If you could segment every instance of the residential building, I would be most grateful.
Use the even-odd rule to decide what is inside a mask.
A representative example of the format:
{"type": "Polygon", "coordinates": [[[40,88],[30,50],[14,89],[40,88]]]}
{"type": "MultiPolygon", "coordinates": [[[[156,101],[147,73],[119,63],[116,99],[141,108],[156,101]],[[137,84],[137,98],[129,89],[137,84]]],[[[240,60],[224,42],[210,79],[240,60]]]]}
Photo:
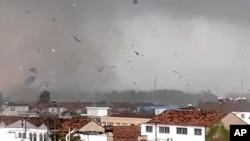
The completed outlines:
{"type": "Polygon", "coordinates": [[[250,124],[250,112],[231,112],[234,114],[239,118],[248,124],[250,124]]]}
{"type": "Polygon", "coordinates": [[[158,115],[163,112],[167,110],[174,110],[180,108],[179,106],[175,105],[170,105],[166,106],[154,106],[155,115],[158,115]]]}
{"type": "Polygon", "coordinates": [[[0,115],[11,116],[17,116],[29,113],[30,110],[29,105],[25,104],[18,104],[5,102],[5,103],[1,105],[0,115]]]}
{"type": "Polygon", "coordinates": [[[107,107],[86,107],[87,111],[87,116],[92,117],[98,117],[105,116],[109,115],[109,112],[111,108],[107,107]]]}
{"type": "Polygon", "coordinates": [[[226,114],[221,112],[213,111],[209,111],[189,110],[171,110],[169,111],[165,111],[158,115],[153,118],[148,122],[141,125],[141,135],[147,136],[148,141],[153,141],[157,139],[158,141],[171,139],[175,141],[191,140],[194,141],[205,141],[206,129],[211,126],[219,122],[223,118],[227,115],[226,114]]]}
{"type": "Polygon", "coordinates": [[[1,121],[0,125],[0,135],[2,135],[9,138],[24,138],[31,141],[50,141],[49,137],[48,135],[49,131],[46,125],[42,123],[35,123],[30,122],[33,120],[18,119],[18,117],[2,117],[0,118],[1,120],[6,119],[3,121],[1,121]],[[7,119],[8,118],[10,119],[7,119]]]}
{"type": "Polygon", "coordinates": [[[156,115],[151,114],[149,115],[141,115],[133,113],[128,113],[127,111],[126,113],[114,114],[108,116],[104,116],[100,117],[100,121],[102,126],[110,125],[117,126],[129,126],[134,125],[136,126],[141,124],[147,122],[156,115]]]}

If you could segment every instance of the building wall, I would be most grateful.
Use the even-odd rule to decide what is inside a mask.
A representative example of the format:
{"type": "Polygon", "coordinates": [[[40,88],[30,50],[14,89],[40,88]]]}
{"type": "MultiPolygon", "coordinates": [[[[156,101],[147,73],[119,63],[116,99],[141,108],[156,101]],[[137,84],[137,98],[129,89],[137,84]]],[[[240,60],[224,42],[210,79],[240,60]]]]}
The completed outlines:
{"type": "Polygon", "coordinates": [[[248,124],[250,124],[250,112],[231,112],[234,114],[238,117],[244,121],[248,124]]]}
{"type": "MultiPolygon", "coordinates": [[[[6,136],[12,138],[19,138],[23,137],[23,132],[24,134],[25,130],[24,128],[0,128],[0,136],[6,136]]],[[[26,136],[28,139],[32,138],[32,140],[30,141],[34,141],[34,136],[36,136],[36,141],[40,141],[39,138],[40,140],[40,135],[42,135],[42,139],[44,139],[44,136],[48,135],[47,134],[47,130],[41,129],[31,129],[27,128],[26,131],[26,136]]]]}
{"type": "Polygon", "coordinates": [[[140,124],[148,122],[148,121],[152,119],[146,118],[135,118],[119,117],[111,117],[105,116],[100,118],[102,126],[108,125],[119,126],[131,126],[132,124],[136,125],[140,125],[140,124]]]}
{"type": "Polygon", "coordinates": [[[24,114],[24,113],[29,111],[29,106],[14,106],[2,105],[1,108],[2,109],[0,114],[3,115],[9,115],[18,116],[20,114],[24,114]]]}
{"type": "Polygon", "coordinates": [[[158,141],[165,140],[172,137],[173,141],[205,141],[205,127],[193,126],[180,126],[166,125],[156,124],[158,125],[148,124],[142,124],[141,127],[141,135],[146,136],[149,141],[153,141],[156,137],[158,140],[158,141]],[[185,135],[180,135],[176,133],[177,131],[176,127],[187,128],[187,134],[185,135]],[[159,133],[159,127],[169,127],[169,133],[159,133]],[[194,128],[201,129],[201,135],[195,135],[194,133],[194,128]],[[152,132],[146,132],[146,126],[152,126],[152,132]],[[157,131],[155,130],[156,128],[157,130],[157,131]]]}
{"type": "Polygon", "coordinates": [[[108,114],[109,108],[107,107],[86,107],[87,109],[87,116],[107,116],[108,114]]]}
{"type": "Polygon", "coordinates": [[[106,134],[92,135],[77,134],[79,137],[80,135],[81,140],[84,141],[108,141],[108,135],[106,134]]]}
{"type": "Polygon", "coordinates": [[[244,125],[248,124],[245,122],[240,118],[236,115],[232,113],[229,113],[228,115],[224,117],[221,121],[223,124],[225,128],[229,130],[230,125],[236,124],[240,125],[244,125]]]}

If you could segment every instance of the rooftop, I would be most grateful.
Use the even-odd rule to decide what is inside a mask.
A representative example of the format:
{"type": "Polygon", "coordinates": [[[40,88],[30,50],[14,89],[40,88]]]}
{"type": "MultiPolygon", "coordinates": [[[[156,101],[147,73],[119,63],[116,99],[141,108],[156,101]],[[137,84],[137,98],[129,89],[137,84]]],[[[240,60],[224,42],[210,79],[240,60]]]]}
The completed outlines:
{"type": "Polygon", "coordinates": [[[111,129],[113,133],[113,141],[137,141],[138,137],[139,135],[140,137],[140,128],[137,126],[110,126],[111,129]]]}
{"type": "Polygon", "coordinates": [[[138,114],[131,112],[123,112],[119,113],[110,115],[110,117],[117,117],[132,118],[150,118],[150,119],[154,117],[156,115],[154,114],[138,114]]]}
{"type": "Polygon", "coordinates": [[[151,120],[147,123],[152,123],[174,125],[185,125],[202,126],[211,126],[219,121],[224,117],[226,116],[226,114],[220,111],[207,111],[189,110],[168,110],[170,111],[165,111],[160,114],[156,116],[151,120]]]}

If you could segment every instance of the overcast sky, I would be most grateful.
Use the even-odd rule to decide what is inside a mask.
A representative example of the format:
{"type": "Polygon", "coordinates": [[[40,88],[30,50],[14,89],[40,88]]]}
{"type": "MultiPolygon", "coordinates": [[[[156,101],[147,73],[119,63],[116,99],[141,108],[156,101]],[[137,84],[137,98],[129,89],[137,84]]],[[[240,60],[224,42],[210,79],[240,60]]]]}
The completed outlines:
{"type": "Polygon", "coordinates": [[[56,93],[65,92],[102,91],[134,89],[139,90],[154,90],[154,79],[157,74],[157,89],[176,89],[191,92],[197,92],[210,89],[219,95],[230,92],[240,92],[242,79],[244,83],[244,91],[247,92],[250,87],[250,66],[250,50],[249,46],[250,42],[250,0],[148,0],[138,0],[137,5],[130,0],[0,0],[0,90],[6,94],[15,93],[21,89],[27,91],[35,91],[42,81],[49,81],[50,85],[46,88],[56,93]],[[30,86],[24,86],[24,80],[32,74],[27,70],[31,67],[35,67],[38,71],[37,79],[30,86]],[[73,35],[77,37],[81,42],[74,40],[73,35]],[[102,73],[97,70],[104,67],[102,73]],[[135,50],[141,55],[135,55],[135,50]],[[113,65],[116,68],[108,68],[113,65]],[[174,70],[181,73],[173,73],[174,70]]]}

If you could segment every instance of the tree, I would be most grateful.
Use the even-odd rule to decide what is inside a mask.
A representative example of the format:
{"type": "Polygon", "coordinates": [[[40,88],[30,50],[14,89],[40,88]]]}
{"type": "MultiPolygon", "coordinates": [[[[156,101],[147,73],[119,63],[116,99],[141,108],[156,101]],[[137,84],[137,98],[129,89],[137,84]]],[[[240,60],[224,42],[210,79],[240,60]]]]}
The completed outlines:
{"type": "Polygon", "coordinates": [[[50,101],[50,92],[49,92],[45,90],[46,91],[44,91],[40,94],[39,101],[37,102],[42,103],[49,103],[50,101]]]}

